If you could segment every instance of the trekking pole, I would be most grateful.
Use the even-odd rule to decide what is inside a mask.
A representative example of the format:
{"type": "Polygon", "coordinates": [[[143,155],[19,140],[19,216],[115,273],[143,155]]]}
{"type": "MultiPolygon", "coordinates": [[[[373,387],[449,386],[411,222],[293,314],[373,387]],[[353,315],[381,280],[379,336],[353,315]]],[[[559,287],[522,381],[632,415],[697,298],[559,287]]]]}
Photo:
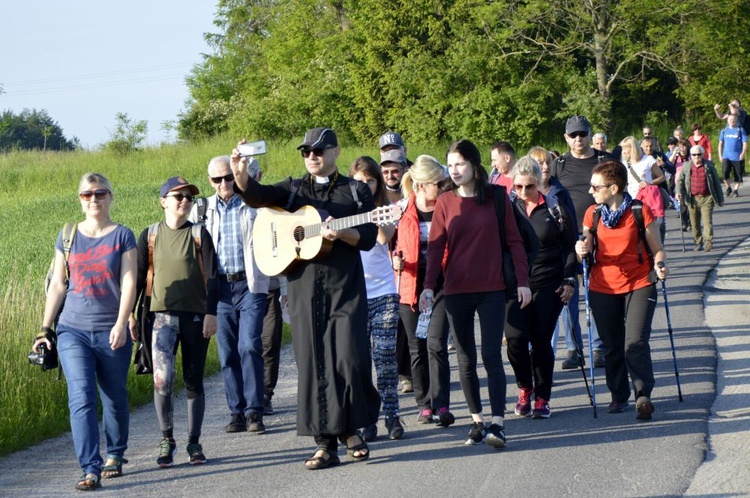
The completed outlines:
{"type": "Polygon", "coordinates": [[[397,271],[397,292],[400,296],[400,290],[401,280],[402,270],[401,266],[403,263],[403,251],[399,250],[401,251],[398,251],[397,256],[398,256],[400,261],[399,268],[397,271]]]}
{"type": "MultiPolygon", "coordinates": [[[[582,257],[583,271],[583,282],[585,299],[587,332],[588,336],[589,356],[589,363],[591,383],[590,399],[593,410],[593,417],[597,419],[597,416],[595,382],[594,370],[593,347],[590,304],[589,297],[589,274],[588,261],[587,257],[582,257]]],[[[579,361],[584,372],[582,356],[581,356],[579,361]]]]}
{"type": "MultiPolygon", "coordinates": [[[[575,346],[579,364],[591,406],[594,407],[594,416],[596,419],[596,411],[594,401],[585,371],[584,360],[584,354],[582,348],[582,339],[580,329],[577,335],[575,329],[571,319],[569,329],[574,335],[575,346]]],[[[579,306],[576,301],[576,306],[579,306]]],[[[576,280],[576,286],[578,283],[576,280]]]]}
{"type": "MultiPolygon", "coordinates": [[[[673,332],[670,315],[668,301],[666,286],[665,280],[661,280],[665,309],[672,354],[673,362],[675,373],[679,401],[682,403],[683,399],[677,363],[675,346],[673,336],[673,332]]],[[[656,264],[660,268],[664,267],[664,263],[661,261],[656,264]]]]}

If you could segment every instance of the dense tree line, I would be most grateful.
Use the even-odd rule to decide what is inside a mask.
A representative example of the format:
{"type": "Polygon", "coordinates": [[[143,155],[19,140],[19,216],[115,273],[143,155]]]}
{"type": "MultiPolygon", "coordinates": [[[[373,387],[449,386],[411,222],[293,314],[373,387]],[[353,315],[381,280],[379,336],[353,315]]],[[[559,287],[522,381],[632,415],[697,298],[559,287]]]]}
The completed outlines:
{"type": "Polygon", "coordinates": [[[485,143],[502,137],[523,146],[560,136],[566,116],[584,112],[596,127],[620,135],[645,122],[713,119],[712,104],[748,96],[750,70],[745,53],[750,23],[750,0],[525,0],[218,0],[215,24],[219,32],[205,35],[213,50],[188,78],[191,100],[178,125],[181,138],[199,138],[229,129],[238,135],[286,138],[301,134],[306,128],[326,124],[353,141],[370,142],[388,128],[399,130],[409,139],[423,144],[466,136],[485,143]]]}
{"type": "Polygon", "coordinates": [[[32,149],[43,150],[72,150],[80,146],[77,137],[70,140],[65,137],[62,129],[57,122],[52,119],[45,110],[31,110],[25,109],[17,114],[8,109],[0,113],[0,151],[6,151],[15,149],[28,150],[32,149]]]}

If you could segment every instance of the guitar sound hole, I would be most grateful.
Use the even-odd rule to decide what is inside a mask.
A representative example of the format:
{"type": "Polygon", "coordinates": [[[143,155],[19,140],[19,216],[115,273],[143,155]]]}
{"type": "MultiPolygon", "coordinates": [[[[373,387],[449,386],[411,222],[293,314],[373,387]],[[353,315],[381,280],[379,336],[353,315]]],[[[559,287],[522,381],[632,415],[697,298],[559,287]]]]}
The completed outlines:
{"type": "Polygon", "coordinates": [[[304,228],[300,226],[299,226],[294,229],[293,234],[294,238],[296,242],[301,242],[304,238],[304,228]]]}

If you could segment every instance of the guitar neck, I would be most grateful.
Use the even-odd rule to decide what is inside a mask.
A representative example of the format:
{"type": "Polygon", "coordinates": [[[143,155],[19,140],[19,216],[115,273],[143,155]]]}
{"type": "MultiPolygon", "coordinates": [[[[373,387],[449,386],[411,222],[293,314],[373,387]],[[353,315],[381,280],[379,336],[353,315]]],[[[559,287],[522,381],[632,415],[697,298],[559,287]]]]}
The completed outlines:
{"type": "Polygon", "coordinates": [[[341,218],[335,219],[329,222],[320,223],[306,226],[304,228],[305,238],[309,237],[320,236],[322,227],[327,226],[332,230],[336,231],[361,225],[371,222],[372,218],[371,213],[369,212],[341,218]]]}

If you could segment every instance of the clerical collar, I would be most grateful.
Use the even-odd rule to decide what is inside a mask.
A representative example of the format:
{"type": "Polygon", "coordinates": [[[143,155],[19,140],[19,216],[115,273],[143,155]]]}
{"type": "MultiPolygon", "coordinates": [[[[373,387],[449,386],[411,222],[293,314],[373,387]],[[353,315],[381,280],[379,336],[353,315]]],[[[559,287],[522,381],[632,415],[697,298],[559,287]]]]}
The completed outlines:
{"type": "Polygon", "coordinates": [[[320,184],[325,184],[329,183],[330,180],[329,177],[321,177],[313,175],[311,175],[314,180],[315,183],[320,184]]]}

